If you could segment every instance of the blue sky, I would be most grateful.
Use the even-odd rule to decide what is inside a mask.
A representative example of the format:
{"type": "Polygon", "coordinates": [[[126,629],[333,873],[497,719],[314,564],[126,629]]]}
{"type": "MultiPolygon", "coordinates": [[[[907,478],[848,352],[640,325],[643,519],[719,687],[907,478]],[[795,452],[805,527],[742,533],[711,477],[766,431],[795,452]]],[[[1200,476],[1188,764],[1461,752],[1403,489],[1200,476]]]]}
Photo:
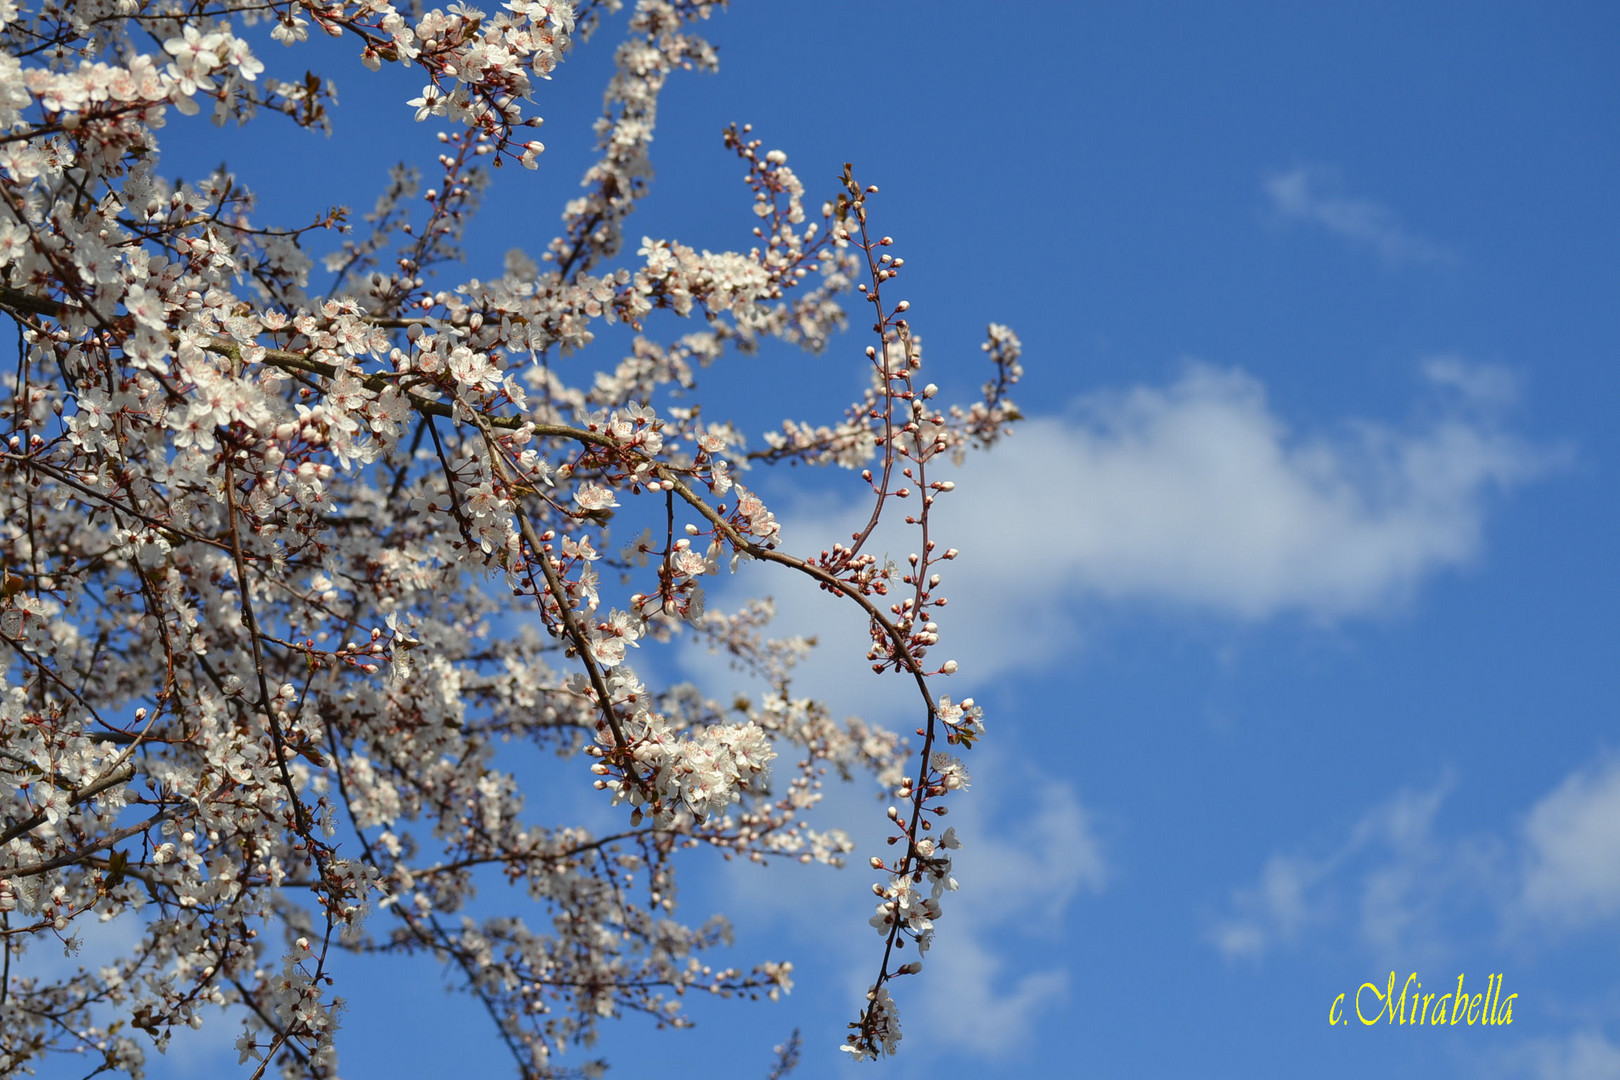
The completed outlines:
{"type": "MultiPolygon", "coordinates": [[[[717,249],[747,245],[747,196],[718,132],[738,120],[787,153],[813,194],[830,193],[844,160],[881,189],[873,215],[906,260],[905,294],[944,400],[966,399],[978,385],[984,323],[1007,322],[1024,340],[1023,427],[1006,446],[965,466],[944,509],[947,542],[962,548],[940,649],[962,661],[951,690],[984,703],[990,732],[954,821],[968,845],[927,971],[897,990],[906,1037],[900,1058],[858,1071],[834,1051],[878,958],[867,872],[693,865],[682,894],[690,918],[725,909],[737,922],[736,960],[793,959],[798,988],[778,1005],[698,1007],[695,1031],[656,1033],[633,1019],[610,1029],[599,1048],[621,1076],[764,1076],[773,1043],[804,1030],[803,1077],[965,1075],[1611,1078],[1620,1076],[1620,776],[1616,469],[1620,269],[1620,17],[1607,5],[1137,5],[793,2],[744,4],[703,26],[721,50],[721,73],[672,79],[655,142],[656,188],[627,230],[717,249]],[[1502,973],[1515,1021],[1500,1027],[1329,1027],[1332,999],[1395,973],[1441,993],[1502,973]]],[[[332,202],[368,207],[393,160],[431,161],[437,145],[404,105],[416,83],[375,79],[340,51],[322,71],[341,88],[335,139],[266,143],[268,120],[226,139],[176,122],[164,138],[169,172],[227,161],[264,196],[267,220],[306,218],[332,202]],[[281,185],[265,169],[292,153],[303,178],[281,185]]],[[[486,1018],[423,967],[354,970],[343,1076],[500,1075],[506,1067],[486,1018]]],[[[613,38],[610,27],[539,94],[548,151],[537,174],[505,170],[469,234],[467,275],[494,276],[514,242],[539,249],[584,166],[613,38]]],[[[772,351],[710,374],[728,382],[705,412],[740,417],[755,438],[786,415],[822,423],[862,386],[861,338],[852,334],[819,359],[772,351]]],[[[774,591],[785,631],[819,632],[824,645],[800,688],[901,727],[915,723],[899,688],[860,674],[861,628],[817,593],[742,574],[718,601],[774,591]]],[[[863,502],[848,474],[755,476],[791,548],[820,550],[863,502]]],[[[883,822],[865,791],[846,790],[827,809],[875,851],[883,822]]],[[[208,1075],[221,1060],[179,1041],[155,1075],[208,1075]]],[[[723,683],[731,676],[704,654],[666,658],[664,672],[723,683]]],[[[577,364],[612,364],[610,340],[577,364]]]]}

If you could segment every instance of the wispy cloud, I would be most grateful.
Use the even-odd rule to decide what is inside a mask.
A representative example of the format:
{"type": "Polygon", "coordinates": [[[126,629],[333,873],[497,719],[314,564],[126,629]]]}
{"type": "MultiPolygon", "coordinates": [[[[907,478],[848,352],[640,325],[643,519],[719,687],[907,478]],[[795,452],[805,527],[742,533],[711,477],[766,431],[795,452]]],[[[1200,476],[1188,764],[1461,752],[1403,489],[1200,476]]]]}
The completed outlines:
{"type": "Polygon", "coordinates": [[[921,1005],[928,1015],[929,1037],[938,1045],[969,1051],[983,1058],[999,1058],[1033,1041],[1039,1025],[1062,1003],[1069,987],[1069,972],[1062,967],[1026,971],[1008,978],[1008,948],[999,947],[982,935],[961,933],[960,928],[955,937],[944,937],[940,946],[930,954],[921,1005]]]}
{"type": "Polygon", "coordinates": [[[1316,860],[1294,856],[1273,855],[1266,862],[1255,885],[1237,890],[1233,897],[1234,914],[1222,918],[1213,925],[1208,936],[1212,944],[1227,958],[1259,958],[1278,941],[1293,942],[1307,925],[1317,918],[1310,895],[1319,882],[1333,869],[1335,858],[1316,860]]]}
{"type": "Polygon", "coordinates": [[[1611,759],[1571,775],[1530,811],[1525,824],[1526,867],[1520,899],[1529,912],[1570,925],[1582,925],[1620,915],[1620,759],[1611,759]]]}
{"type": "Polygon", "coordinates": [[[1453,391],[1462,404],[1489,411],[1511,405],[1519,396],[1519,381],[1511,371],[1498,365],[1472,363],[1462,356],[1447,353],[1433,356],[1422,362],[1421,369],[1424,376],[1433,386],[1453,391]]]}
{"type": "Polygon", "coordinates": [[[1438,925],[1457,914],[1458,905],[1479,905],[1501,863],[1499,846],[1489,840],[1449,841],[1436,835],[1435,818],[1452,784],[1447,779],[1426,790],[1404,790],[1366,812],[1339,843],[1322,855],[1276,853],[1267,860],[1255,884],[1233,890],[1231,913],[1214,920],[1207,938],[1227,959],[1258,959],[1275,948],[1295,945],[1312,926],[1356,925],[1361,944],[1374,955],[1408,961],[1421,954],[1444,951],[1438,925]]]}
{"type": "Polygon", "coordinates": [[[1283,219],[1314,224],[1357,244],[1370,248],[1388,263],[1450,263],[1456,261],[1456,255],[1443,246],[1404,228],[1388,208],[1373,200],[1352,197],[1339,193],[1331,173],[1325,170],[1302,167],[1270,174],[1263,179],[1263,189],[1275,213],[1283,219]]]}
{"type": "Polygon", "coordinates": [[[1620,1047],[1609,1041],[1602,1032],[1594,1030],[1580,1030],[1560,1039],[1535,1039],[1516,1056],[1524,1067],[1519,1073],[1537,1080],[1611,1080],[1620,1075],[1620,1047]]]}
{"type": "Polygon", "coordinates": [[[1219,952],[1231,959],[1257,959],[1272,949],[1294,945],[1314,926],[1354,925],[1359,946],[1376,955],[1410,957],[1416,949],[1444,952],[1462,932],[1463,914],[1477,910],[1502,933],[1514,939],[1541,932],[1565,933],[1603,922],[1620,922],[1620,759],[1607,756],[1574,771],[1526,810],[1512,835],[1443,835],[1436,827],[1437,815],[1453,784],[1446,780],[1426,791],[1403,791],[1369,810],[1342,840],[1321,853],[1276,853],[1267,859],[1255,883],[1233,890],[1230,911],[1213,922],[1207,938],[1219,952]]]}

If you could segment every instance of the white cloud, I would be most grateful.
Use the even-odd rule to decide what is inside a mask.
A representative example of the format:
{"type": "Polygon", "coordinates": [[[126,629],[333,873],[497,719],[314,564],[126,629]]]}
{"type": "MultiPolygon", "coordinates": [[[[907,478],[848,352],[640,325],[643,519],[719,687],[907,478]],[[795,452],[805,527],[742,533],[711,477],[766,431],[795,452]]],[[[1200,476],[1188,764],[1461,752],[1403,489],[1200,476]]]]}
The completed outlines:
{"type": "MultiPolygon", "coordinates": [[[[1006,920],[1032,914],[1037,925],[1056,927],[1078,890],[1099,894],[1106,887],[1110,873],[1090,815],[1068,783],[1040,780],[1019,786],[1022,795],[1036,805],[1018,824],[1013,835],[988,843],[963,848],[953,862],[969,879],[1008,883],[1028,883],[1019,889],[1022,895],[1016,906],[999,900],[983,907],[985,919],[1006,920]]],[[[969,828],[978,827],[977,815],[970,813],[966,821],[969,828]]],[[[994,759],[979,756],[980,762],[994,759]]]]}
{"type": "Polygon", "coordinates": [[[1069,980],[1067,969],[1053,968],[1022,973],[1009,988],[998,989],[1006,980],[1007,950],[991,946],[982,935],[947,934],[942,925],[940,944],[930,951],[922,978],[926,980],[920,1003],[928,1015],[929,1039],[940,1046],[961,1048],[986,1058],[997,1058],[1033,1042],[1038,1026],[1066,996],[1069,980]]]}
{"type": "Polygon", "coordinates": [[[1283,219],[1314,224],[1356,243],[1369,247],[1388,263],[1395,264],[1406,262],[1444,263],[1455,262],[1456,256],[1444,247],[1406,230],[1391,211],[1375,201],[1349,197],[1322,189],[1334,187],[1331,175],[1323,169],[1297,168],[1289,171],[1273,173],[1264,178],[1263,188],[1275,213],[1283,219]]]}
{"type": "Polygon", "coordinates": [[[1511,371],[1496,365],[1474,364],[1455,354],[1443,354],[1426,359],[1421,366],[1425,377],[1437,387],[1449,388],[1457,393],[1464,403],[1487,409],[1499,408],[1514,403],[1519,393],[1518,381],[1511,371]]]}
{"type": "Polygon", "coordinates": [[[1613,1080],[1620,1075],[1620,1048],[1606,1039],[1601,1033],[1581,1032],[1573,1035],[1561,1046],[1545,1057],[1539,1075],[1541,1080],[1613,1080]]]}
{"type": "MultiPolygon", "coordinates": [[[[938,616],[942,640],[934,656],[959,660],[963,679],[979,680],[1056,661],[1077,646],[1076,615],[1095,601],[1251,621],[1291,615],[1322,622],[1395,612],[1433,574],[1468,566],[1478,558],[1489,497],[1548,473],[1568,456],[1513,435],[1501,417],[1514,389],[1511,374],[1446,355],[1424,365],[1423,421],[1402,426],[1352,419],[1327,429],[1296,433],[1271,409],[1263,385],[1246,373],[1193,363],[1167,387],[1139,386],[1081,398],[1066,417],[1028,419],[1007,442],[947,473],[958,486],[936,503],[931,536],[962,554],[939,568],[950,607],[938,616]]],[[[782,574],[746,572],[720,590],[719,607],[766,587],[775,593],[781,630],[822,640],[803,671],[834,707],[868,715],[901,708],[916,695],[903,679],[873,679],[856,652],[835,643],[864,640],[866,623],[854,606],[782,574]]],[[[839,505],[822,497],[813,504],[775,506],[788,551],[820,551],[864,525],[871,509],[867,500],[839,505]]],[[[919,545],[914,530],[890,522],[867,549],[900,561],[919,545]]]]}
{"type": "Polygon", "coordinates": [[[1426,791],[1404,790],[1368,811],[1349,831],[1346,837],[1325,855],[1275,854],[1268,858],[1255,885],[1233,890],[1231,913],[1214,921],[1207,938],[1228,959],[1258,959],[1275,947],[1295,945],[1312,926],[1354,922],[1363,945],[1379,957],[1399,957],[1406,963],[1434,950],[1449,901],[1476,893],[1493,865],[1488,844],[1447,844],[1434,835],[1434,821],[1451,783],[1445,781],[1426,791]],[[1342,915],[1348,907],[1357,911],[1353,920],[1342,915]]]}
{"type": "Polygon", "coordinates": [[[1521,899],[1529,911],[1549,919],[1577,925],[1620,915],[1620,758],[1574,773],[1530,810],[1523,829],[1528,854],[1521,899]]]}
{"type": "Polygon", "coordinates": [[[1469,564],[1478,555],[1487,494],[1541,475],[1559,458],[1506,432],[1492,412],[1454,399],[1458,381],[1498,384],[1505,378],[1449,360],[1429,372],[1442,385],[1432,421],[1409,431],[1370,421],[1347,422],[1339,431],[1294,435],[1270,407],[1261,383],[1241,372],[1194,365],[1167,388],[1143,387],[1086,397],[1068,420],[1032,420],[992,454],[971,457],[956,475],[957,491],[938,502],[935,534],[963,551],[945,571],[947,596],[975,617],[967,642],[950,637],[964,629],[943,618],[946,645],[981,674],[1049,659],[1073,644],[1064,631],[1075,601],[1092,598],[1155,603],[1253,620],[1295,612],[1321,621],[1385,610],[1405,599],[1428,574],[1469,564]]]}
{"type": "Polygon", "coordinates": [[[1230,911],[1212,922],[1208,941],[1228,959],[1257,959],[1273,948],[1299,943],[1308,928],[1354,924],[1361,948],[1379,957],[1400,957],[1403,964],[1444,953],[1466,934],[1467,918],[1478,912],[1508,941],[1542,933],[1565,933],[1620,920],[1620,758],[1606,757],[1573,772],[1527,810],[1515,835],[1440,835],[1434,823],[1451,785],[1448,780],[1427,791],[1404,791],[1374,807],[1335,845],[1322,854],[1277,853],[1267,859],[1255,884],[1233,890],[1230,911]],[[1344,908],[1354,906],[1357,919],[1344,918],[1344,908]]]}
{"type": "Polygon", "coordinates": [[[1273,855],[1266,862],[1256,886],[1235,892],[1234,900],[1238,915],[1218,921],[1209,934],[1211,941],[1221,953],[1229,958],[1259,958],[1277,941],[1292,942],[1314,917],[1307,894],[1332,867],[1332,860],[1318,861],[1297,857],[1273,855]]]}
{"type": "Polygon", "coordinates": [[[1597,1030],[1580,1030],[1560,1039],[1536,1039],[1518,1049],[1510,1066],[1513,1075],[1531,1077],[1535,1080],[1613,1080],[1620,1075],[1620,1049],[1597,1030]]]}
{"type": "Polygon", "coordinates": [[[1359,889],[1358,927],[1362,940],[1374,954],[1382,957],[1413,956],[1443,952],[1443,927],[1455,913],[1453,901],[1476,894],[1492,873],[1495,848],[1489,844],[1451,844],[1436,836],[1433,822],[1452,784],[1447,779],[1428,791],[1404,790],[1366,816],[1353,832],[1350,842],[1352,852],[1371,851],[1382,858],[1364,870],[1359,889]]]}

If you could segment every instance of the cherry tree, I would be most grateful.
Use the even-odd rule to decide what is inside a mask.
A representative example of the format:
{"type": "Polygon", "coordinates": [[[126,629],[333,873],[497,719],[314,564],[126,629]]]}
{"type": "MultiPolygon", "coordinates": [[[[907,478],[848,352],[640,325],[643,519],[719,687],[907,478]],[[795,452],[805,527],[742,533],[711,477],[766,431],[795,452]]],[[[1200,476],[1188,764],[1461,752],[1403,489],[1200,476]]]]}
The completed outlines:
{"type": "Polygon", "coordinates": [[[234,1023],[246,1074],[335,1076],[345,953],[419,954],[451,963],[526,1077],[564,1075],[569,1047],[592,1045],[604,1019],[637,1012],[678,1027],[685,994],[774,997],[790,988],[790,963],[718,970],[702,962],[726,925],[681,923],[674,900],[679,853],[705,847],[744,859],[843,863],[853,844],[807,818],[828,776],[871,777],[888,792],[891,847],[876,857],[874,981],[845,1045],[858,1059],[894,1051],[901,1034],[890,983],[919,971],[952,880],[946,798],[968,781],[956,756],[982,733],[980,708],[939,686],[956,664],[938,657],[950,538],[933,535],[931,507],[953,489],[939,463],[997,440],[1018,415],[1007,394],[1020,373],[1017,337],[992,324],[982,400],[940,405],[896,285],[906,262],[875,226],[874,194],[847,166],[812,197],[781,151],[734,127],[713,148],[740,162],[739,216],[755,238],[748,251],[709,253],[663,238],[625,243],[626,220],[648,189],[658,97],[671,72],[717,64],[697,25],[721,3],[641,0],[627,16],[597,127],[598,153],[543,251],[510,253],[497,280],[441,281],[491,175],[516,184],[544,164],[531,91],[619,11],[620,0],[511,0],[495,12],[354,0],[0,0],[0,308],[15,326],[15,359],[0,390],[0,901],[0,1073],[35,1071],[63,1053],[135,1076],[181,1027],[234,1023]],[[407,104],[440,154],[428,183],[403,166],[359,221],[338,210],[293,228],[260,223],[251,190],[225,170],[188,185],[164,179],[159,138],[201,139],[213,123],[325,127],[335,96],[319,76],[276,77],[276,60],[317,34],[343,39],[369,70],[402,64],[422,85],[407,104]],[[874,672],[915,684],[915,739],[830,712],[792,686],[805,639],[769,636],[770,602],[708,610],[701,583],[747,561],[806,578],[865,614],[869,637],[827,646],[863,651],[874,672]],[[756,364],[769,338],[865,366],[871,384],[840,416],[788,418],[750,449],[740,428],[701,410],[703,370],[728,353],[756,364]],[[781,465],[839,466],[872,502],[867,524],[836,543],[785,534],[748,477],[781,465]],[[691,684],[649,685],[632,667],[634,652],[685,639],[707,644],[759,679],[756,696],[716,701],[691,684]],[[576,784],[614,814],[609,832],[531,820],[507,745],[545,749],[557,784],[576,784]],[[88,922],[118,918],[139,927],[133,946],[93,970],[32,961],[74,947],[88,922]],[[897,517],[915,541],[902,564],[875,552],[874,530],[897,517]],[[471,918],[467,901],[494,877],[509,886],[501,917],[471,918]],[[634,344],[608,357],[594,337],[620,323],[634,344]],[[870,345],[837,336],[851,322],[870,345]],[[626,543],[624,521],[650,523],[626,543]]]}

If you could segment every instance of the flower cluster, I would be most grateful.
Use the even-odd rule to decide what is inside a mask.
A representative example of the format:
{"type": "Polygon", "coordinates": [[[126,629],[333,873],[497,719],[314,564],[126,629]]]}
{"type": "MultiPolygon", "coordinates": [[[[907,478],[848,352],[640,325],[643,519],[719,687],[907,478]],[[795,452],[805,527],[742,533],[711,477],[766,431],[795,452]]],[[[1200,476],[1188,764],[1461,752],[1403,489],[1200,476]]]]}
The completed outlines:
{"type": "MultiPolygon", "coordinates": [[[[763,728],[752,722],[728,725],[709,725],[683,736],[666,717],[647,709],[626,726],[629,736],[629,769],[597,783],[600,788],[612,791],[616,802],[627,800],[636,805],[650,804],[661,822],[667,826],[681,807],[700,822],[707,822],[748,793],[764,788],[769,765],[777,754],[763,728]]],[[[616,681],[627,689],[626,698],[644,690],[627,669],[616,681]]],[[[594,751],[603,758],[613,757],[618,749],[604,733],[594,751]]],[[[608,764],[597,763],[592,770],[605,777],[615,772],[608,764]]]]}
{"type": "Polygon", "coordinates": [[[978,706],[933,692],[956,663],[929,658],[945,636],[941,570],[957,553],[930,534],[942,457],[994,442],[1017,417],[1018,339],[994,324],[986,347],[996,372],[978,402],[946,407],[920,378],[921,346],[892,290],[905,261],[867,227],[871,195],[850,170],[816,214],[785,154],[736,127],[722,141],[747,171],[738,210],[748,250],[704,252],[668,238],[623,244],[624,222],[648,189],[659,94],[672,73],[717,62],[695,26],[721,5],[700,0],[640,0],[628,18],[597,130],[599,154],[538,257],[514,250],[497,279],[443,282],[493,165],[539,166],[532,92],[621,5],[616,1],[514,0],[493,14],[459,3],[432,10],[369,0],[287,5],[94,0],[29,6],[0,0],[0,308],[18,332],[0,389],[0,1074],[50,1069],[58,1054],[139,1076],[147,1050],[227,1012],[252,1075],[335,1075],[342,1001],[334,959],[345,951],[435,958],[481,1003],[524,1077],[559,1075],[559,1055],[594,1042],[604,1019],[637,1011],[680,1026],[688,993],[774,998],[791,987],[791,964],[719,970],[702,961],[729,928],[676,918],[678,853],[702,845],[731,857],[843,863],[853,847],[843,833],[811,824],[825,775],[870,775],[895,796],[893,859],[875,861],[883,958],[850,1047],[861,1057],[895,1049],[900,1031],[888,983],[920,965],[889,966],[891,950],[928,947],[950,878],[954,830],[931,831],[968,774],[945,747],[968,748],[984,731],[978,706]],[[345,210],[282,229],[256,221],[252,191],[225,169],[179,184],[162,173],[162,141],[196,136],[201,117],[325,129],[334,88],[318,76],[276,77],[281,51],[252,28],[267,23],[271,41],[297,47],[314,30],[355,43],[364,66],[408,65],[427,81],[409,107],[432,131],[433,179],[402,165],[353,232],[345,210]],[[921,746],[859,719],[837,720],[793,685],[808,640],[769,634],[770,604],[711,611],[701,585],[746,561],[810,578],[868,619],[867,660],[916,684],[921,746]],[[851,302],[873,306],[870,389],[833,422],[789,419],[751,451],[744,426],[703,411],[705,368],[770,338],[830,350],[851,302]],[[747,472],[785,462],[857,469],[871,522],[847,541],[798,554],[747,472]],[[717,702],[689,684],[648,685],[629,661],[685,636],[723,653],[763,683],[756,697],[717,702]],[[525,802],[535,758],[503,751],[513,741],[546,751],[558,775],[623,807],[611,832],[537,823],[525,802]],[[130,948],[90,969],[36,963],[96,918],[126,927],[130,948]],[[912,527],[917,551],[900,567],[865,550],[881,517],[912,527]],[[515,914],[473,918],[467,902],[493,874],[513,886],[515,914]],[[599,359],[603,323],[625,327],[621,354],[599,359]]]}

